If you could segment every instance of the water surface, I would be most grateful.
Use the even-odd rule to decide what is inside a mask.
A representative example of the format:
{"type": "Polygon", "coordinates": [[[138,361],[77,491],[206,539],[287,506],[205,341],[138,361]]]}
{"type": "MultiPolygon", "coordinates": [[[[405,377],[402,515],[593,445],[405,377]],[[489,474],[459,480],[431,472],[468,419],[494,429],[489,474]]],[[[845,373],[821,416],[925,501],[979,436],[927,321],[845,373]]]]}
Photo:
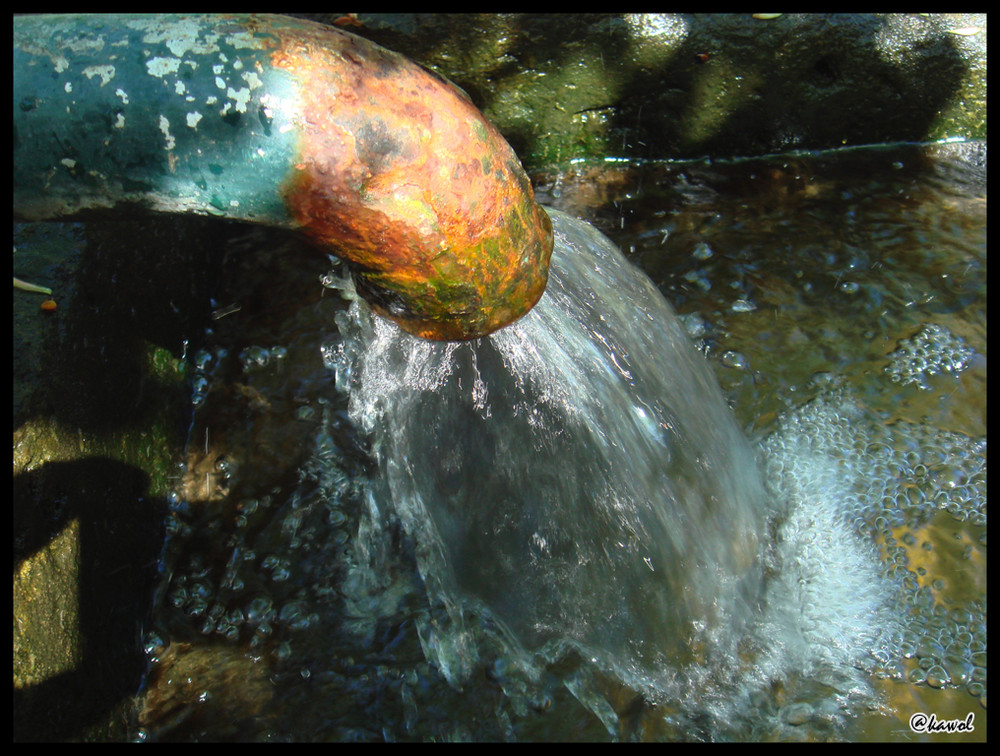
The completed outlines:
{"type": "MultiPolygon", "coordinates": [[[[629,278],[612,255],[599,264],[568,256],[566,277],[578,284],[487,345],[430,347],[402,340],[332,288],[275,323],[242,311],[196,359],[196,411],[185,481],[174,503],[162,601],[148,647],[153,663],[141,717],[144,737],[155,739],[912,739],[908,716],[922,710],[942,718],[976,717],[975,739],[985,739],[985,168],[932,148],[903,147],[723,163],[574,165],[542,178],[542,200],[593,221],[647,274],[681,315],[649,303],[642,279],[629,278]],[[565,337],[568,322],[602,324],[565,337]],[[729,419],[734,417],[754,446],[745,448],[729,419]],[[724,390],[714,396],[708,364],[724,390]]],[[[600,248],[590,232],[566,221],[561,245],[600,248]]]]}

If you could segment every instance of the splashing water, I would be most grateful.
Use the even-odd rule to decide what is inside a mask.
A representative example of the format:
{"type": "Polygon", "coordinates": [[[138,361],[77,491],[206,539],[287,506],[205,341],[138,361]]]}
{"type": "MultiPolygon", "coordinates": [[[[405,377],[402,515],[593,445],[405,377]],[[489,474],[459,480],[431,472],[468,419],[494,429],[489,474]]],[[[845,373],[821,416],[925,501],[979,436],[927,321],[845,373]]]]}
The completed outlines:
{"type": "MultiPolygon", "coordinates": [[[[847,401],[811,420],[793,415],[765,446],[769,486],[764,491],[756,456],[736,425],[712,374],[662,295],[599,231],[555,211],[556,247],[549,290],[534,311],[515,325],[477,342],[436,344],[414,339],[385,321],[371,317],[359,300],[339,324],[346,339],[330,366],[351,377],[350,413],[372,440],[380,472],[372,495],[373,509],[390,508],[416,543],[418,565],[432,600],[447,606],[450,622],[425,649],[453,684],[460,685],[478,660],[467,626],[469,613],[494,626],[506,653],[529,671],[575,650],[602,672],[654,702],[673,701],[690,721],[711,719],[713,736],[754,727],[752,699],[780,679],[788,683],[788,702],[779,715],[786,724],[838,720],[877,700],[868,682],[877,664],[898,658],[902,633],[895,591],[881,569],[876,548],[857,531],[860,459],[840,459],[842,444],[822,442],[830,427],[849,427],[859,410],[847,401]],[[816,685],[833,692],[816,708],[816,685]]],[[[601,717],[599,694],[573,691],[601,717]]],[[[613,734],[618,719],[612,714],[602,717],[613,734]]]]}
{"type": "MultiPolygon", "coordinates": [[[[653,700],[704,693],[705,677],[735,665],[739,646],[762,601],[765,527],[774,510],[761,484],[754,454],[741,434],[709,368],[658,291],[596,229],[555,211],[556,246],[549,289],[533,312],[513,326],[476,342],[437,344],[414,339],[391,324],[369,316],[359,301],[340,325],[346,339],[332,366],[352,366],[351,416],[372,438],[381,474],[373,500],[393,509],[416,544],[419,568],[432,598],[448,606],[454,636],[463,632],[463,614],[470,611],[495,622],[514,655],[529,665],[532,656],[551,661],[572,649],[653,700]]],[[[474,660],[450,653],[441,645],[436,660],[454,682],[460,682],[474,660]]],[[[826,522],[797,525],[821,533],[830,532],[826,522]]],[[[783,627],[782,636],[800,634],[798,627],[783,627]]]]}
{"type": "MultiPolygon", "coordinates": [[[[969,691],[954,706],[985,706],[985,441],[879,411],[850,381],[812,390],[766,421],[767,436],[752,448],[744,439],[707,363],[660,294],[603,236],[581,221],[553,211],[556,240],[551,283],[539,306],[515,325],[474,343],[435,344],[415,339],[372,315],[361,300],[340,307],[331,334],[328,310],[310,344],[322,343],[323,366],[296,367],[316,372],[295,416],[322,416],[315,439],[305,432],[305,460],[292,463],[295,485],[251,480],[245,463],[234,501],[236,527],[214,567],[197,542],[168,595],[212,639],[235,637],[268,674],[250,711],[262,737],[393,739],[807,739],[910,734],[905,721],[916,710],[965,715],[920,701],[921,694],[969,691]]],[[[910,386],[895,375],[920,375],[929,386],[953,377],[926,365],[940,352],[956,374],[983,361],[944,331],[933,331],[916,352],[904,342],[867,373],[879,395],[910,386]]],[[[289,385],[294,359],[268,379],[244,366],[244,381],[258,388],[289,385]]],[[[759,391],[774,391],[764,370],[759,391]]],[[[288,354],[317,354],[314,345],[288,354]]],[[[209,698],[231,687],[220,681],[209,698]]]]}

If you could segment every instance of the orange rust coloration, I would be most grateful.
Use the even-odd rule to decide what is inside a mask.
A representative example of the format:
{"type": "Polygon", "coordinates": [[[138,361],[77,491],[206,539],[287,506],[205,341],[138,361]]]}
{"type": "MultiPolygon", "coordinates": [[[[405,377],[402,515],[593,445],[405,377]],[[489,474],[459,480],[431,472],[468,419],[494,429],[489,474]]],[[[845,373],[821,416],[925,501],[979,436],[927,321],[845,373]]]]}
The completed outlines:
{"type": "Polygon", "coordinates": [[[433,339],[467,339],[485,335],[517,319],[530,310],[544,292],[553,240],[551,222],[536,202],[527,178],[510,146],[460,91],[439,77],[396,54],[338,29],[311,26],[280,36],[280,45],[272,54],[272,65],[291,74],[300,88],[301,127],[298,161],[282,190],[287,209],[309,239],[350,262],[361,294],[381,313],[416,335],[433,339]]]}

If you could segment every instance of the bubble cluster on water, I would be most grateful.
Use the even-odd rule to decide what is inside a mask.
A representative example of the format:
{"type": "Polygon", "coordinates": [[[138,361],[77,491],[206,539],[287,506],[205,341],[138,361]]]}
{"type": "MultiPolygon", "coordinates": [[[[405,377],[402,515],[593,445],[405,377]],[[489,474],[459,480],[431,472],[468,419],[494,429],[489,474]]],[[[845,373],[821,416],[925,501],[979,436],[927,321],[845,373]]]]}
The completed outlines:
{"type": "Polygon", "coordinates": [[[851,669],[863,670],[864,675],[938,688],[964,689],[986,707],[986,440],[902,421],[888,422],[861,407],[840,389],[831,389],[814,401],[785,415],[778,430],[762,442],[768,483],[789,510],[780,537],[784,557],[780,584],[790,593],[809,594],[785,606],[822,625],[804,631],[805,649],[816,656],[808,660],[850,676],[851,669]],[[789,561],[789,543],[797,551],[789,561]]]}
{"type": "MultiPolygon", "coordinates": [[[[347,416],[333,404],[320,403],[310,415],[309,426],[323,429],[314,438],[314,449],[288,486],[254,491],[227,453],[219,453],[214,429],[195,433],[192,461],[203,456],[214,477],[225,482],[221,497],[198,485],[172,497],[168,527],[176,553],[172,555],[172,573],[163,601],[177,612],[168,619],[174,639],[181,639],[193,632],[217,641],[246,644],[250,648],[270,648],[274,654],[288,635],[319,623],[325,599],[337,595],[344,565],[338,556],[348,538],[362,480],[363,452],[347,416]],[[206,500],[189,501],[191,492],[203,494],[206,500]]],[[[288,354],[284,347],[264,348],[251,346],[239,352],[238,359],[244,374],[279,367],[288,354]]],[[[195,356],[196,375],[210,379],[227,355],[206,352],[195,356]]],[[[194,397],[196,406],[204,402],[208,393],[199,391],[196,380],[194,397]]],[[[205,466],[191,461],[187,468],[200,470],[205,466]]]]}
{"type": "Polygon", "coordinates": [[[194,407],[200,406],[204,401],[211,386],[213,372],[228,356],[226,349],[220,347],[216,350],[202,349],[193,355],[190,364],[192,371],[191,379],[192,395],[191,401],[194,407]]]}
{"type": "Polygon", "coordinates": [[[281,345],[277,345],[269,348],[256,345],[251,345],[240,352],[239,358],[244,371],[249,372],[262,369],[279,363],[287,357],[287,348],[281,345]]]}
{"type": "Polygon", "coordinates": [[[900,340],[897,349],[889,355],[889,363],[885,369],[891,380],[904,385],[913,384],[924,390],[931,390],[928,377],[944,373],[960,373],[969,367],[976,352],[959,337],[954,335],[943,326],[936,324],[926,324],[912,337],[900,340]]]}

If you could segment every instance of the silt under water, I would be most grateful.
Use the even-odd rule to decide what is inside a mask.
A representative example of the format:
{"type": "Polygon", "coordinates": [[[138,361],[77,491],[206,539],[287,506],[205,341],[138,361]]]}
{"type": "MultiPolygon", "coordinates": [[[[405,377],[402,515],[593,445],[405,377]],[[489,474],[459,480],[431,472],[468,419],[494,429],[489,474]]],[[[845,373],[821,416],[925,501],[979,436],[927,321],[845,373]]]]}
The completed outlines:
{"type": "Polygon", "coordinates": [[[613,233],[632,262],[591,225],[555,210],[556,247],[547,295],[526,318],[488,338],[456,344],[426,343],[373,316],[335,271],[325,280],[331,296],[304,306],[275,330],[280,342],[209,347],[196,357],[196,410],[184,485],[174,502],[161,603],[147,648],[152,662],[138,722],[143,739],[440,740],[716,740],[920,738],[906,723],[919,709],[947,720],[976,714],[976,736],[985,737],[985,400],[976,399],[985,371],[985,192],[947,174],[912,150],[712,165],[577,167],[559,172],[542,196],[613,233]],[[857,162],[886,168],[877,180],[857,162]],[[920,284],[921,265],[937,272],[920,284]]]}

